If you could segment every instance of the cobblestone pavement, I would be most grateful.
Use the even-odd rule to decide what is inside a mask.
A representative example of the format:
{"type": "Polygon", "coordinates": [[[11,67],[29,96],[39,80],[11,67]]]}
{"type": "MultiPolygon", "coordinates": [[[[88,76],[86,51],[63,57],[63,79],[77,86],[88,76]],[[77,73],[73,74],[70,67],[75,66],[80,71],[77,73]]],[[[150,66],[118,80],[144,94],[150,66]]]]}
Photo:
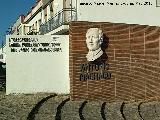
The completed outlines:
{"type": "Polygon", "coordinates": [[[72,101],[69,99],[69,95],[60,95],[44,93],[33,94],[5,95],[2,91],[0,94],[0,120],[160,120],[160,102],[155,101],[151,102],[138,102],[126,103],[122,101],[123,102],[108,103],[100,101],[72,101]]]}

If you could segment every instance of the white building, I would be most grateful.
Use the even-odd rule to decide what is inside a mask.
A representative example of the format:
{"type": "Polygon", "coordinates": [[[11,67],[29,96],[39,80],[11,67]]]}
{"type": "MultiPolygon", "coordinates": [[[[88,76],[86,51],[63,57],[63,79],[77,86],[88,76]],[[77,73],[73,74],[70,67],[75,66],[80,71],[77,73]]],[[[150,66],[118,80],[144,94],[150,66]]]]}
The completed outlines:
{"type": "Polygon", "coordinates": [[[40,34],[49,34],[58,35],[65,34],[69,34],[69,22],[77,20],[77,15],[76,0],[52,0],[52,1],[45,5],[42,11],[42,23],[40,27],[40,34]]]}
{"type": "Polygon", "coordinates": [[[25,16],[24,15],[20,15],[16,21],[13,25],[12,27],[11,25],[11,32],[8,34],[16,35],[18,35],[22,34],[22,30],[21,25],[23,23],[25,16]]]}
{"type": "Polygon", "coordinates": [[[41,24],[41,15],[42,7],[43,3],[42,0],[38,1],[36,3],[32,8],[27,14],[27,15],[24,20],[23,24],[21,24],[21,25],[23,29],[23,34],[21,35],[35,35],[39,34],[39,28],[41,24]]]}
{"type": "Polygon", "coordinates": [[[0,50],[0,62],[5,63],[6,63],[6,45],[5,45],[1,47],[0,50]]]}
{"type": "Polygon", "coordinates": [[[55,35],[64,34],[68,34],[69,27],[69,23],[71,20],[75,20],[77,19],[76,12],[76,1],[74,0],[37,0],[35,5],[32,8],[27,14],[24,20],[19,26],[20,31],[20,35],[26,35],[49,34],[57,34],[55,35]]]}
{"type": "Polygon", "coordinates": [[[35,4],[25,17],[24,21],[19,27],[21,32],[19,33],[22,35],[28,34],[29,35],[34,35],[38,34],[47,35],[53,34],[54,35],[58,35],[69,34],[69,22],[72,21],[91,21],[96,22],[94,21],[103,22],[113,22],[118,23],[137,24],[159,26],[160,24],[159,17],[159,13],[160,7],[156,7],[156,2],[151,1],[150,3],[143,0],[135,0],[131,1],[125,0],[110,0],[112,1],[101,0],[101,2],[90,0],[37,0],[35,4]],[[121,3],[125,3],[129,5],[121,5],[121,3]],[[136,4],[138,3],[142,3],[142,5],[136,4]],[[131,3],[135,4],[131,6],[130,3],[131,3]],[[112,5],[108,3],[112,3],[114,5],[112,5]],[[120,5],[116,5],[117,2],[120,5]]]}

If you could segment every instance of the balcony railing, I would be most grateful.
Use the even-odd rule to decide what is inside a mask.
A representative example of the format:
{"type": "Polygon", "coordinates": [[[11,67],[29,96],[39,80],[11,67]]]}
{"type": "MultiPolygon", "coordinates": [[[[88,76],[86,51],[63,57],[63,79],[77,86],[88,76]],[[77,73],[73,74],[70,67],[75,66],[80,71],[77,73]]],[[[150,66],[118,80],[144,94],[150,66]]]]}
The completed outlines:
{"type": "Polygon", "coordinates": [[[70,21],[75,21],[77,18],[76,13],[76,9],[66,8],[64,9],[63,9],[60,11],[54,16],[45,23],[43,24],[41,24],[40,29],[40,34],[42,34],[42,35],[47,33],[61,26],[62,25],[68,25],[70,21]]]}
{"type": "Polygon", "coordinates": [[[33,16],[42,6],[43,5],[42,0],[40,0],[35,6],[28,14],[25,18],[24,21],[25,22],[33,16]]]}
{"type": "Polygon", "coordinates": [[[38,35],[37,29],[32,29],[26,34],[29,35],[38,35]]]}

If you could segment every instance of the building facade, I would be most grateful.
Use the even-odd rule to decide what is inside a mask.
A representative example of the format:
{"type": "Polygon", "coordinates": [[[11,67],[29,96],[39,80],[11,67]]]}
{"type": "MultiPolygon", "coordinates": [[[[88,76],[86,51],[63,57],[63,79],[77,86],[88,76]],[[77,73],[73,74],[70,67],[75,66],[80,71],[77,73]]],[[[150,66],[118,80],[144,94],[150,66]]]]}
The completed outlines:
{"type": "MultiPolygon", "coordinates": [[[[112,7],[103,0],[105,4],[101,4],[91,1],[88,3],[81,0],[37,0],[35,4],[32,8],[27,14],[24,19],[21,23],[17,25],[12,25],[17,27],[12,27],[16,30],[10,34],[23,35],[69,35],[70,31],[70,55],[68,58],[70,61],[70,83],[71,97],[73,100],[86,99],[91,100],[100,99],[106,101],[111,101],[124,100],[128,101],[133,100],[143,100],[149,99],[153,97],[159,97],[159,88],[158,84],[159,80],[159,67],[156,66],[159,66],[160,46],[159,28],[160,22],[158,18],[158,11],[160,8],[155,8],[155,4],[151,5],[147,5],[144,7],[139,7],[137,3],[133,6],[115,6],[113,2],[112,7]],[[81,78],[80,72],[84,71],[81,66],[87,64],[86,59],[87,50],[85,41],[86,37],[86,33],[87,29],[92,27],[97,28],[101,28],[105,33],[106,37],[108,37],[108,48],[106,52],[108,56],[109,69],[112,74],[111,79],[101,80],[88,80],[81,78]],[[153,17],[148,18],[149,13],[153,17]],[[114,9],[118,12],[113,13],[114,9]],[[144,13],[148,13],[145,17],[144,13]],[[152,66],[153,62],[155,64],[152,66]],[[78,22],[71,22],[76,21],[78,22]]],[[[87,70],[86,73],[88,75],[87,70]]]]}
{"type": "MultiPolygon", "coordinates": [[[[44,35],[63,35],[68,35],[69,27],[69,22],[72,21],[81,21],[102,22],[107,22],[105,21],[117,23],[138,24],[143,25],[159,26],[160,24],[159,20],[158,19],[158,12],[160,8],[156,6],[156,2],[151,4],[150,2],[148,3],[143,2],[140,0],[134,3],[134,2],[130,3],[129,1],[125,0],[121,0],[118,2],[106,2],[106,0],[102,0],[101,3],[93,1],[87,0],[89,1],[77,0],[36,0],[35,4],[33,6],[29,12],[27,14],[24,19],[19,26],[19,32],[17,32],[21,35],[39,35],[37,34],[44,35]],[[121,2],[125,2],[129,4],[130,5],[126,6],[120,4],[121,2]],[[148,15],[144,15],[146,12],[151,15],[153,16],[148,19],[148,15]],[[120,12],[113,13],[115,9],[120,12]],[[136,3],[141,3],[140,5],[136,3]],[[138,13],[135,11],[139,11],[138,13]],[[144,7],[141,6],[143,5],[144,7]],[[103,13],[101,12],[104,11],[103,13]],[[132,14],[127,14],[130,13],[132,14]]],[[[16,33],[15,26],[13,30],[13,27],[11,33],[16,33]]]]}
{"type": "Polygon", "coordinates": [[[0,62],[2,63],[6,63],[6,45],[3,45],[0,49],[0,62]]]}
{"type": "Polygon", "coordinates": [[[17,26],[17,23],[13,25],[13,27],[11,30],[11,34],[15,34],[17,33],[20,35],[49,35],[53,34],[57,35],[68,34],[69,28],[69,22],[75,20],[77,20],[76,7],[76,1],[72,0],[37,0],[35,4],[27,14],[24,19],[19,25],[18,23],[18,28],[16,32],[15,30],[15,26],[17,26]]]}
{"type": "Polygon", "coordinates": [[[13,25],[11,28],[11,30],[10,34],[14,35],[18,35],[22,34],[22,30],[21,25],[23,23],[25,16],[24,15],[20,15],[17,20],[13,25]]]}
{"type": "MultiPolygon", "coordinates": [[[[29,10],[26,16],[22,15],[20,15],[16,21],[10,28],[8,32],[8,35],[68,35],[69,33],[69,22],[75,20],[77,20],[76,7],[76,3],[78,3],[74,0],[36,0],[35,4],[32,6],[30,12],[29,10]]],[[[2,46],[1,51],[5,49],[7,48],[3,47],[2,46]]],[[[1,56],[5,56],[3,54],[5,54],[3,51],[1,55],[1,56]]],[[[1,61],[5,61],[6,60],[0,59],[1,61]]],[[[5,57],[0,57],[3,58],[5,57]]]]}

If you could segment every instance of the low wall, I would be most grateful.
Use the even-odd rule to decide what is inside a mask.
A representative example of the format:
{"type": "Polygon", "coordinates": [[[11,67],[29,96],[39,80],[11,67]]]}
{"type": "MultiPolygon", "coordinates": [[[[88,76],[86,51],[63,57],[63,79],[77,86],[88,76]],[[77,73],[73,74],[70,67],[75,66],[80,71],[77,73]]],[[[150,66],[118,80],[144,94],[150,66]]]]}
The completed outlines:
{"type": "Polygon", "coordinates": [[[70,56],[70,91],[72,100],[83,100],[81,99],[90,100],[101,100],[110,102],[113,101],[117,101],[121,100],[125,101],[136,100],[146,100],[155,97],[160,96],[160,73],[159,75],[160,69],[160,37],[159,32],[160,30],[158,26],[154,26],[131,24],[116,23],[100,22],[89,22],[81,21],[79,22],[72,22],[70,25],[70,41],[69,45],[70,53],[69,58],[70,56]],[[86,44],[86,33],[88,29],[93,27],[100,28],[103,32],[105,36],[106,41],[105,45],[107,46],[105,50],[108,58],[106,62],[109,66],[109,70],[105,71],[111,73],[111,79],[91,80],[90,79],[84,80],[80,80],[80,75],[83,74],[81,67],[84,64],[89,64],[86,58],[88,51],[86,44]]]}

